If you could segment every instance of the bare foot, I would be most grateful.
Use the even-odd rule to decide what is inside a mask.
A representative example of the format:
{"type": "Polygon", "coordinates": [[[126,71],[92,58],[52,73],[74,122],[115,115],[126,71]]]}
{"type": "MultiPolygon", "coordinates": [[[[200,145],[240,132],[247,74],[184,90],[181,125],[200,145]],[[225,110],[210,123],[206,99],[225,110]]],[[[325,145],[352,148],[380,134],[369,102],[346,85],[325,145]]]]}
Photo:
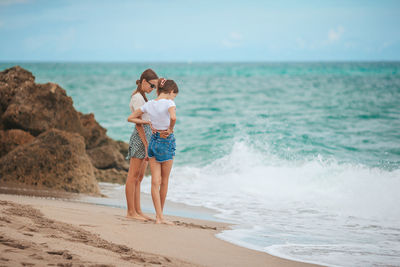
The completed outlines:
{"type": "Polygon", "coordinates": [[[146,221],[148,220],[144,217],[138,214],[132,214],[134,215],[127,214],[126,217],[130,219],[140,220],[142,221],[146,221]]]}
{"type": "Polygon", "coordinates": [[[147,220],[154,221],[154,219],[142,213],[138,213],[139,215],[143,217],[147,220]]]}
{"type": "Polygon", "coordinates": [[[164,224],[171,225],[176,225],[172,222],[167,220],[162,220],[163,225],[164,224]]]}

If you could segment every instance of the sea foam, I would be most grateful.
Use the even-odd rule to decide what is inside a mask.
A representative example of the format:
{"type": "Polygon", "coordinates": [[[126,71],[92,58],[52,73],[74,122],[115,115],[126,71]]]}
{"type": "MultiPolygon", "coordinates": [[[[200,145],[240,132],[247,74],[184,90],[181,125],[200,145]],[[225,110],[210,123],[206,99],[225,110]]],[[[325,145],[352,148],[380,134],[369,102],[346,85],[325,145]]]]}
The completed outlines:
{"type": "MultiPolygon", "coordinates": [[[[222,232],[218,237],[243,246],[298,260],[334,265],[361,266],[365,264],[391,264],[396,261],[400,262],[400,227],[398,223],[400,216],[398,187],[400,189],[400,170],[390,171],[346,163],[339,164],[335,159],[323,159],[320,155],[311,160],[295,161],[282,160],[269,153],[262,153],[244,141],[235,142],[230,153],[203,167],[176,166],[172,171],[168,195],[169,200],[215,209],[219,217],[237,224],[232,230],[222,232]]],[[[144,185],[144,190],[150,190],[149,185],[144,185]]]]}

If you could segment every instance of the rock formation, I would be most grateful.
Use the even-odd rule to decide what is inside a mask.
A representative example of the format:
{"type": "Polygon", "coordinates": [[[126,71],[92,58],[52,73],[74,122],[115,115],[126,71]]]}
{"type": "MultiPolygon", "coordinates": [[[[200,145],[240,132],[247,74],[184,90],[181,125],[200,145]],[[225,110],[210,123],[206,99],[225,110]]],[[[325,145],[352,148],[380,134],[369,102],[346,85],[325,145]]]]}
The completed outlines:
{"type": "Polygon", "coordinates": [[[12,129],[10,130],[0,130],[0,158],[18,146],[32,141],[35,138],[30,134],[22,130],[16,129],[12,129]]]}
{"type": "Polygon", "coordinates": [[[100,194],[99,188],[93,172],[93,167],[89,158],[85,151],[85,147],[84,138],[78,134],[55,129],[51,129],[39,135],[31,142],[19,146],[1,158],[0,159],[0,178],[2,182],[15,182],[33,186],[63,190],[70,192],[100,194]]]}
{"type": "Polygon", "coordinates": [[[15,182],[61,189],[74,192],[87,192],[98,193],[98,188],[94,177],[101,181],[117,182],[124,183],[129,166],[125,158],[128,145],[121,141],[115,141],[107,136],[106,131],[95,119],[93,114],[83,114],[75,110],[72,99],[67,95],[65,90],[55,83],[35,84],[35,77],[28,71],[18,66],[0,72],[0,183],[14,179],[15,182]],[[63,155],[56,153],[57,144],[63,148],[63,155]],[[57,142],[55,145],[45,142],[57,142]],[[29,159],[27,163],[20,159],[29,159]],[[80,164],[78,159],[83,160],[80,164]]]}

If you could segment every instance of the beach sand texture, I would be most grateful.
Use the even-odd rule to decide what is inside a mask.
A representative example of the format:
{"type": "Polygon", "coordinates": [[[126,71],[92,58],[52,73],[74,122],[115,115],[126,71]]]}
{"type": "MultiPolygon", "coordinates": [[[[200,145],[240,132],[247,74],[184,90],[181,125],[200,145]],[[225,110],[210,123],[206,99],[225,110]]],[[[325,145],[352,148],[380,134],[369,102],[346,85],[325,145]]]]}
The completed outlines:
{"type": "Polygon", "coordinates": [[[0,194],[0,266],[151,266],[312,266],[312,264],[302,263],[279,258],[268,254],[236,246],[215,237],[217,232],[227,228],[228,224],[211,221],[206,221],[168,216],[169,219],[174,221],[177,226],[157,225],[151,222],[142,222],[131,220],[125,217],[126,210],[90,204],[59,200],[52,198],[43,198],[15,195],[0,194]]]}

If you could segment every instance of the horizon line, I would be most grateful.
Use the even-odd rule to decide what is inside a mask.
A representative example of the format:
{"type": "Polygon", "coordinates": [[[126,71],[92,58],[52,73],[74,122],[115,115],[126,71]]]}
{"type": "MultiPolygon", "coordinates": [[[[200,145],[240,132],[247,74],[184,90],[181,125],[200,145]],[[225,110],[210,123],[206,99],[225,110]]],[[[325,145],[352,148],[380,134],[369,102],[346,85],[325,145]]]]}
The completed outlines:
{"type": "Polygon", "coordinates": [[[259,60],[240,61],[189,61],[191,60],[185,61],[117,61],[119,60],[114,61],[90,60],[86,61],[74,60],[21,60],[0,60],[0,64],[11,63],[79,63],[83,64],[88,63],[114,63],[137,64],[207,64],[230,63],[351,63],[399,63],[400,59],[392,60],[385,60],[387,59],[377,60],[373,59],[371,60],[285,60],[281,61],[273,60],[267,60],[263,61],[259,60]]]}

